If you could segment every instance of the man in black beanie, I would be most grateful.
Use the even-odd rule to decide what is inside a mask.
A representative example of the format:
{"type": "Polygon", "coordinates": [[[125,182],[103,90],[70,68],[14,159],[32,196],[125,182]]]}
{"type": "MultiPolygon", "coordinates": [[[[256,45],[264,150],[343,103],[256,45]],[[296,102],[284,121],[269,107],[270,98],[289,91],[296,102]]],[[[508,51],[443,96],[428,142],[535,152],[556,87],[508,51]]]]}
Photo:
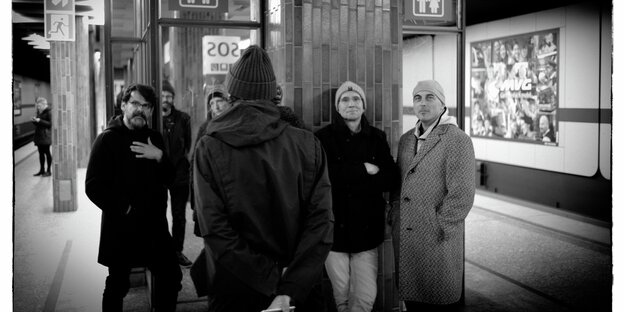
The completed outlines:
{"type": "Polygon", "coordinates": [[[272,101],[276,94],[276,81],[271,62],[265,51],[257,46],[250,46],[231,68],[224,81],[234,106],[212,120],[195,150],[193,180],[196,193],[195,202],[201,234],[204,240],[209,273],[209,311],[257,311],[276,308],[289,312],[289,306],[298,306],[297,311],[305,310],[304,302],[313,286],[322,274],[323,264],[331,246],[333,234],[333,217],[331,207],[331,192],[325,155],[319,142],[311,132],[293,127],[281,119],[279,111],[272,101]]]}
{"type": "Polygon", "coordinates": [[[175,172],[175,177],[173,182],[168,186],[170,198],[172,219],[172,236],[175,243],[176,253],[179,265],[187,267],[193,264],[182,252],[185,238],[186,208],[189,196],[190,184],[190,165],[188,156],[192,142],[191,139],[191,125],[190,116],[186,113],[176,109],[174,104],[175,96],[175,90],[169,81],[165,80],[162,83],[162,89],[161,93],[163,124],[162,131],[165,149],[174,166],[175,172]]]}

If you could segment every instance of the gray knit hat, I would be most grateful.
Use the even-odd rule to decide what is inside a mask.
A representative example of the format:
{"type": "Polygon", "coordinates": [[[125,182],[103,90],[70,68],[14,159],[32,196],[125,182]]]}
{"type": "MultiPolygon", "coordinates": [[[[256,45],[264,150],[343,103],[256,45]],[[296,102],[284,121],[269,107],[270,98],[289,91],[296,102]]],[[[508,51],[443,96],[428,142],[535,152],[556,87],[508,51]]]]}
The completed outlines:
{"type": "Polygon", "coordinates": [[[227,75],[224,83],[230,95],[241,99],[252,100],[271,100],[275,97],[277,88],[275,74],[270,60],[267,53],[263,49],[256,45],[252,45],[245,49],[238,61],[232,65],[227,75]]]}
{"type": "Polygon", "coordinates": [[[353,82],[349,81],[345,81],[338,89],[336,92],[335,102],[335,106],[337,110],[338,108],[338,104],[343,93],[347,92],[348,91],[353,91],[357,93],[358,93],[362,100],[363,104],[363,109],[366,110],[366,98],[364,90],[358,85],[353,82]]]}
{"type": "Polygon", "coordinates": [[[169,81],[167,80],[163,80],[162,83],[162,91],[165,91],[170,92],[175,98],[175,91],[173,87],[169,81]]]}
{"type": "Polygon", "coordinates": [[[212,98],[216,97],[220,97],[226,100],[228,100],[228,94],[226,90],[223,85],[219,84],[215,84],[217,85],[210,86],[207,92],[207,98],[206,103],[209,104],[212,98]]]}
{"type": "Polygon", "coordinates": [[[437,81],[433,80],[424,80],[418,82],[413,91],[412,95],[413,99],[416,95],[416,94],[422,91],[428,91],[432,93],[437,96],[444,106],[445,106],[445,99],[444,92],[442,87],[437,81]]]}

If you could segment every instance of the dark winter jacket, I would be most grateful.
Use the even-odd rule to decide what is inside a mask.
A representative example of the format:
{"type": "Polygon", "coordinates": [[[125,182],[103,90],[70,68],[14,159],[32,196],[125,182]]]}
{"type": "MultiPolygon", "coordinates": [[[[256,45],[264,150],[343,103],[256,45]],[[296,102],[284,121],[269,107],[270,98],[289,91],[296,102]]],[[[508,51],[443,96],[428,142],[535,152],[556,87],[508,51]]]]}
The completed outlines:
{"type": "Polygon", "coordinates": [[[279,112],[275,105],[268,101],[257,102],[241,101],[234,104],[232,108],[211,121],[195,150],[193,179],[198,220],[205,243],[208,261],[213,262],[215,271],[210,273],[213,287],[219,293],[237,294],[240,290],[234,287],[228,288],[233,277],[266,296],[277,295],[289,295],[296,302],[303,302],[320,275],[332,241],[333,217],[331,211],[331,188],[326,166],[326,160],[320,143],[311,132],[293,127],[281,120],[279,112]]]}
{"type": "Polygon", "coordinates": [[[34,126],[35,124],[34,144],[38,146],[41,145],[51,145],[51,108],[47,107],[42,111],[37,113],[36,117],[41,119],[39,122],[33,121],[34,126]]]}
{"type": "Polygon", "coordinates": [[[190,116],[186,113],[178,110],[172,107],[170,115],[163,118],[163,128],[162,133],[164,141],[164,147],[174,167],[175,172],[174,185],[189,185],[189,179],[190,165],[188,157],[192,142],[191,137],[191,125],[190,116]]]}
{"type": "Polygon", "coordinates": [[[86,174],[85,191],[90,200],[102,210],[102,219],[98,262],[106,266],[118,265],[145,266],[147,251],[150,247],[162,247],[171,243],[166,216],[167,200],[166,185],[173,180],[173,168],[170,161],[164,152],[160,162],[153,160],[135,157],[135,153],[129,149],[133,141],[147,142],[148,136],[155,146],[163,150],[163,140],[161,134],[151,129],[129,130],[122,121],[123,116],[119,116],[111,121],[108,128],[97,137],[93,145],[86,174]]]}
{"type": "Polygon", "coordinates": [[[378,129],[369,125],[366,118],[362,115],[361,130],[358,134],[352,134],[342,118],[337,117],[334,123],[319,130],[316,134],[322,143],[328,159],[329,173],[332,186],[333,208],[336,223],[332,251],[355,253],[372,249],[378,246],[384,239],[386,201],[382,194],[398,186],[399,180],[399,171],[390,152],[385,133],[378,129]],[[374,175],[368,175],[364,162],[368,162],[379,167],[379,172],[374,175]]]}

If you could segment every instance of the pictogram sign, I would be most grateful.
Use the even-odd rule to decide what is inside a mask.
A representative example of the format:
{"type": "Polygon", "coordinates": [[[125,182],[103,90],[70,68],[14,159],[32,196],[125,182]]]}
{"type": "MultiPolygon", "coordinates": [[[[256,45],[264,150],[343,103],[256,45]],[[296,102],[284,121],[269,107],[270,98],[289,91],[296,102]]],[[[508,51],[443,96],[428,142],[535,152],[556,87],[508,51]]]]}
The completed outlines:
{"type": "Polygon", "coordinates": [[[45,38],[49,41],[75,41],[75,9],[74,0],[44,0],[44,10],[45,38]]]}

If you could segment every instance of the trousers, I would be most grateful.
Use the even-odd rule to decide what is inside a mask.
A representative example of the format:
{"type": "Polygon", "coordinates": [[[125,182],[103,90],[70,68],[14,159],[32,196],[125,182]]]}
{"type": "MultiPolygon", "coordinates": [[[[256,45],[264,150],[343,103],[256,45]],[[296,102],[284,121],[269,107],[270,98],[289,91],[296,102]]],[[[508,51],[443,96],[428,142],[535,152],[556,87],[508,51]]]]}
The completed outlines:
{"type": "Polygon", "coordinates": [[[189,196],[189,184],[173,185],[169,190],[171,201],[172,225],[172,235],[176,251],[181,252],[183,248],[185,236],[186,212],[186,208],[189,196]]]}
{"type": "MultiPolygon", "coordinates": [[[[150,250],[148,260],[147,267],[151,272],[154,278],[154,284],[153,284],[155,295],[152,304],[156,312],[172,312],[176,310],[178,292],[181,288],[182,273],[180,268],[174,251],[169,248],[155,250],[150,250]]],[[[106,278],[102,304],[102,312],[123,312],[123,300],[129,291],[130,283],[129,278],[131,270],[131,266],[118,265],[108,267],[109,274],[106,278]]]]}
{"type": "Polygon", "coordinates": [[[377,292],[378,250],[375,248],[370,250],[357,253],[347,253],[330,251],[325,263],[327,273],[332,285],[334,298],[338,312],[370,312],[374,304],[377,292]]]}

